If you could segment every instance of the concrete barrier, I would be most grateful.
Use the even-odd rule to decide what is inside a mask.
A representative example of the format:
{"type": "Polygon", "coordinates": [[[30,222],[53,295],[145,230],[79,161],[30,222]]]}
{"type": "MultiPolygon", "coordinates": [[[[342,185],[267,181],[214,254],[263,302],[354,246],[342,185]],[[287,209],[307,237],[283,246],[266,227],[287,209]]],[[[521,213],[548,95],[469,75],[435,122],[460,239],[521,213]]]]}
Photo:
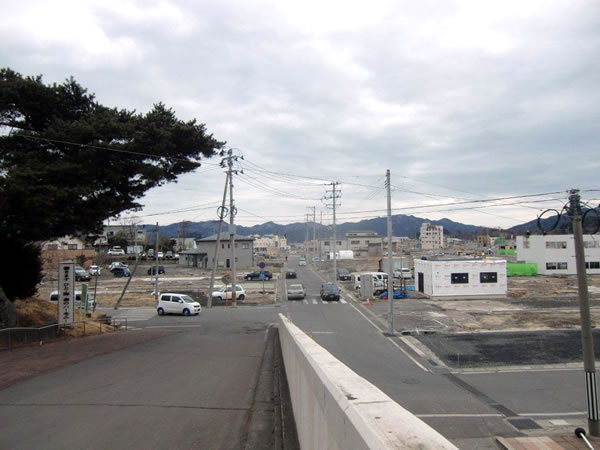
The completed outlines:
{"type": "Polygon", "coordinates": [[[403,408],[375,386],[355,373],[309,337],[280,313],[280,339],[295,420],[301,448],[310,449],[456,449],[456,447],[440,434],[418,418],[403,408]]]}

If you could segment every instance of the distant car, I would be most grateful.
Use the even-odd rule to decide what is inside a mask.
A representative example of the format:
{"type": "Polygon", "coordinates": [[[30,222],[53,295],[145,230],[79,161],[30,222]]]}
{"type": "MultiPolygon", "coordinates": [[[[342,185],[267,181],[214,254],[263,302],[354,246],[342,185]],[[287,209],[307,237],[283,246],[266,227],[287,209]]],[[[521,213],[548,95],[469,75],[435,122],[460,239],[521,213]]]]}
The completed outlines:
{"type": "Polygon", "coordinates": [[[327,301],[331,300],[340,301],[340,292],[336,284],[330,282],[328,283],[323,283],[321,287],[320,296],[322,300],[327,300],[327,301]]]}
{"type": "MultiPolygon", "coordinates": [[[[256,272],[251,272],[246,274],[244,277],[245,280],[260,280],[260,271],[254,271],[256,272]]],[[[271,280],[273,276],[272,272],[266,270],[265,269],[264,274],[265,279],[270,280],[271,280]]]]}
{"type": "Polygon", "coordinates": [[[115,247],[108,250],[107,254],[111,256],[123,256],[125,255],[125,251],[121,248],[115,247]]]}
{"type": "MultiPolygon", "coordinates": [[[[52,291],[49,295],[48,300],[53,303],[57,303],[59,299],[59,291],[52,291]]],[[[88,310],[95,311],[96,307],[96,303],[95,299],[88,294],[88,310]]],[[[75,292],[75,306],[79,307],[81,303],[82,292],[77,290],[75,292]]]]}
{"type": "Polygon", "coordinates": [[[409,279],[413,277],[412,272],[410,268],[402,268],[401,270],[397,270],[393,272],[394,279],[395,278],[400,278],[409,279]]]}
{"type": "MultiPolygon", "coordinates": [[[[226,290],[224,285],[217,291],[212,292],[212,297],[218,299],[224,300],[225,299],[232,299],[232,286],[228,285],[226,290]]],[[[236,284],[236,299],[243,300],[246,296],[245,290],[240,286],[236,284]]]]}
{"type": "Polygon", "coordinates": [[[351,276],[350,272],[347,269],[341,268],[338,270],[337,279],[343,281],[347,281],[351,280],[351,276]]]}
{"type": "Polygon", "coordinates": [[[101,275],[101,267],[97,265],[91,265],[88,270],[88,273],[92,276],[97,276],[101,275]]]}
{"type": "MultiPolygon", "coordinates": [[[[157,267],[153,266],[152,267],[148,269],[147,274],[150,275],[155,275],[156,273],[156,268],[157,267]]],[[[165,269],[164,266],[158,266],[158,271],[159,275],[165,273],[165,269]]]]}
{"type": "Polygon", "coordinates": [[[163,252],[159,251],[157,254],[157,258],[160,259],[162,259],[164,256],[163,252]]]}
{"type": "Polygon", "coordinates": [[[297,278],[297,273],[294,271],[286,271],[286,279],[293,279],[297,278]]]}
{"type": "Polygon", "coordinates": [[[171,251],[167,251],[165,254],[165,258],[168,259],[172,259],[173,257],[173,252],[171,251]]]}
{"type": "Polygon", "coordinates": [[[188,316],[192,314],[199,314],[201,311],[201,305],[186,294],[168,293],[164,293],[160,295],[157,307],[157,312],[159,315],[170,314],[183,314],[184,316],[188,316]]]}
{"type": "Polygon", "coordinates": [[[288,300],[297,299],[304,299],[306,296],[306,292],[302,284],[293,284],[288,286],[287,291],[287,296],[288,300]]]}
{"type": "Polygon", "coordinates": [[[112,272],[114,277],[129,277],[131,276],[131,272],[129,268],[127,267],[116,267],[110,272],[112,272]]]}
{"type": "Polygon", "coordinates": [[[318,257],[313,257],[312,261],[315,262],[321,262],[321,259],[318,257]]]}
{"type": "Polygon", "coordinates": [[[90,275],[84,268],[80,266],[76,266],[74,270],[75,280],[76,281],[88,281],[92,280],[90,275]]]}
{"type": "Polygon", "coordinates": [[[128,268],[128,265],[125,264],[120,262],[112,262],[109,267],[109,271],[112,272],[116,268],[128,268]]]}
{"type": "Polygon", "coordinates": [[[306,260],[304,259],[300,259],[299,262],[299,266],[306,266],[306,260]]]}

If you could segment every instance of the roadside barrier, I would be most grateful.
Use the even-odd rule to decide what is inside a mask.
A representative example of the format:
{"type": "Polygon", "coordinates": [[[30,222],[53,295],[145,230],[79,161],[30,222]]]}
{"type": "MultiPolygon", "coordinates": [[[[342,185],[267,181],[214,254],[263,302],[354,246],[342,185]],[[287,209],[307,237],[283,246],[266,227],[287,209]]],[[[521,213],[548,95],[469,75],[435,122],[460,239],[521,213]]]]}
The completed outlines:
{"type": "MultiPolygon", "coordinates": [[[[12,350],[18,348],[36,344],[42,345],[43,343],[73,337],[64,333],[64,327],[57,324],[53,324],[41,327],[20,327],[0,329],[0,351],[5,350],[12,350]]],[[[93,335],[128,329],[127,318],[108,318],[96,319],[93,321],[79,321],[73,322],[73,328],[77,328],[79,336],[93,335]]]]}
{"type": "Polygon", "coordinates": [[[454,445],[428,425],[395,402],[378,388],[351,370],[308,336],[283,315],[279,314],[281,326],[279,332],[285,367],[299,440],[302,449],[457,449],[454,445]]]}

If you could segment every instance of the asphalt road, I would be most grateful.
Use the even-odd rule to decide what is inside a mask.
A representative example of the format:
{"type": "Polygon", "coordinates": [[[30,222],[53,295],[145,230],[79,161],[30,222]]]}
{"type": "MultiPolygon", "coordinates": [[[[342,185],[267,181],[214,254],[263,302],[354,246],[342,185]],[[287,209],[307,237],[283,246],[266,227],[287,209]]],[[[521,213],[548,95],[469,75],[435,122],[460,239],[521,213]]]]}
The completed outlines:
{"type": "MultiPolygon", "coordinates": [[[[298,267],[294,258],[289,258],[289,267],[298,272],[298,280],[287,280],[288,283],[301,282],[307,289],[309,302],[283,300],[282,312],[326,349],[351,368],[455,443],[460,448],[497,448],[494,442],[495,435],[507,437],[543,431],[572,433],[575,426],[585,426],[585,387],[582,370],[564,367],[540,369],[526,366],[504,370],[502,366],[486,371],[473,373],[455,370],[431,359],[428,349],[411,336],[386,337],[382,332],[388,330],[386,324],[381,321],[381,309],[388,305],[378,305],[379,309],[376,313],[354,301],[350,295],[344,295],[345,304],[311,302],[317,296],[323,275],[315,272],[309,267],[298,267]],[[524,424],[517,421],[525,418],[535,420],[524,424]]],[[[505,356],[513,353],[513,361],[520,363],[540,363],[535,357],[540,344],[533,345],[530,338],[528,352],[522,351],[528,344],[527,335],[520,340],[502,339],[502,352],[498,341],[489,348],[505,356]]],[[[411,313],[423,308],[420,302],[396,301],[397,329],[421,327],[427,328],[427,324],[417,323],[411,313]]],[[[425,336],[424,343],[431,345],[431,350],[435,350],[434,340],[438,336],[425,336]]],[[[467,354],[467,336],[454,338],[464,346],[463,355],[467,354]]],[[[487,353],[479,335],[481,354],[487,353]]],[[[487,343],[499,338],[490,335],[487,343]]],[[[446,347],[455,349],[447,342],[443,342],[446,347]]]]}
{"type": "MultiPolygon", "coordinates": [[[[251,416],[267,342],[267,333],[275,315],[256,310],[214,309],[192,317],[158,316],[137,324],[146,328],[173,331],[169,335],[89,359],[37,377],[0,391],[0,448],[22,449],[41,448],[49,449],[70,448],[181,448],[240,449],[248,439],[260,443],[260,437],[253,436],[251,416]]],[[[262,448],[273,448],[271,443],[262,448]]]]}

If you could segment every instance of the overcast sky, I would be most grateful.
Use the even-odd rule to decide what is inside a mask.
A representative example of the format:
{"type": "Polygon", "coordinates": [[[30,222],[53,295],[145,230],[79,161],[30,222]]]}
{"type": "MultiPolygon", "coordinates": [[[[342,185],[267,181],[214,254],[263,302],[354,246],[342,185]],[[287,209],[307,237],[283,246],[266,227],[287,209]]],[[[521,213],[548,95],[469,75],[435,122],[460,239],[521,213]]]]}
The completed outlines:
{"type": "MultiPolygon", "coordinates": [[[[0,64],[26,75],[42,74],[46,83],[61,82],[70,75],[96,95],[100,104],[146,112],[159,100],[175,110],[179,119],[205,122],[208,131],[244,157],[238,164],[245,172],[233,178],[239,224],[303,222],[308,207],[316,206],[317,219],[330,224],[332,214],[321,199],[326,193],[326,182],[339,181],[342,195],[337,222],[355,221],[386,214],[385,170],[391,169],[393,211],[433,219],[446,217],[459,222],[496,227],[509,227],[535,218],[541,208],[561,206],[569,188],[600,189],[600,2],[596,0],[540,1],[387,1],[313,0],[291,1],[112,1],[54,1],[4,0],[0,17],[0,64]],[[533,203],[472,209],[464,200],[498,198],[554,192],[561,193],[506,200],[502,203],[533,203]],[[458,202],[463,205],[430,207],[458,202]]],[[[214,220],[226,177],[213,157],[197,172],[180,177],[179,182],[148,191],[138,222],[167,224],[185,220],[214,220]]],[[[597,204],[600,192],[586,192],[581,196],[597,204]]]]}

